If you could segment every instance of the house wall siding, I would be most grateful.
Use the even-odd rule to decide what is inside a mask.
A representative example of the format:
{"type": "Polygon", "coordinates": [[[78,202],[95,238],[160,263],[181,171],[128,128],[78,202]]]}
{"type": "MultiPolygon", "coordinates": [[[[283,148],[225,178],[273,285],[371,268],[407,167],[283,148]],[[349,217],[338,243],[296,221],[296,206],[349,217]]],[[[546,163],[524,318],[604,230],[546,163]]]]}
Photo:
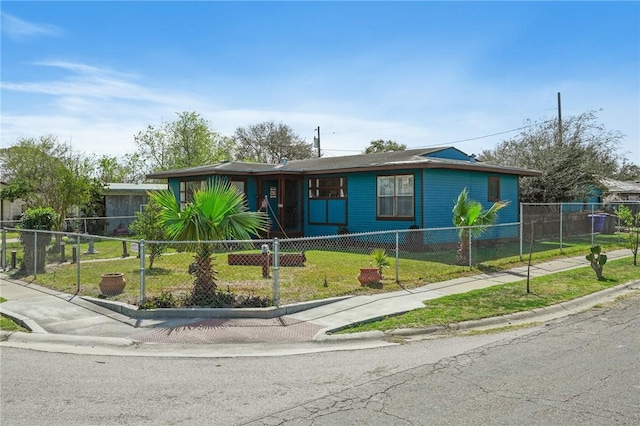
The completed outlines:
{"type": "MultiPolygon", "coordinates": [[[[305,235],[312,236],[335,234],[339,228],[337,224],[345,211],[347,215],[345,226],[353,233],[382,231],[392,229],[406,229],[415,224],[420,226],[422,215],[422,205],[420,201],[420,195],[422,188],[420,177],[421,171],[411,170],[397,170],[392,172],[366,172],[335,175],[336,176],[347,176],[347,197],[348,205],[343,205],[336,200],[333,204],[328,204],[328,213],[324,213],[325,204],[319,203],[315,200],[310,200],[308,218],[305,224],[305,235]],[[377,209],[376,205],[377,199],[377,175],[391,175],[410,174],[414,176],[414,218],[410,220],[397,220],[377,219],[377,209]],[[321,224],[316,222],[321,221],[326,216],[331,224],[321,224]]],[[[305,190],[308,194],[308,185],[305,181],[305,190]]]]}
{"type": "Polygon", "coordinates": [[[131,223],[135,220],[135,214],[142,211],[142,207],[148,203],[148,197],[145,192],[140,194],[114,193],[105,195],[105,216],[109,218],[107,227],[108,236],[117,228],[120,227],[128,228],[131,223]]]}
{"type": "MultiPolygon", "coordinates": [[[[304,236],[319,236],[336,234],[342,226],[346,226],[351,233],[381,231],[399,229],[407,229],[414,225],[423,228],[452,227],[452,209],[459,193],[466,187],[472,199],[480,202],[488,209],[493,203],[488,200],[488,177],[493,176],[500,177],[500,195],[503,200],[511,203],[498,214],[498,223],[510,223],[518,221],[518,177],[514,175],[505,175],[494,173],[444,169],[400,169],[392,171],[339,173],[323,176],[339,176],[347,178],[347,199],[308,199],[308,178],[303,178],[304,236]],[[406,220],[377,219],[377,196],[376,192],[377,176],[408,174],[414,175],[414,218],[406,220]]],[[[261,195],[257,177],[249,176],[246,180],[247,201],[249,210],[256,211],[259,204],[261,195]]],[[[452,158],[464,154],[454,149],[444,151],[440,154],[452,158]]],[[[178,196],[179,188],[179,179],[170,179],[169,186],[178,196]]],[[[201,179],[215,179],[203,175],[201,179]]]]}
{"type": "Polygon", "coordinates": [[[472,200],[481,202],[486,209],[490,208],[493,202],[488,201],[488,176],[496,176],[500,178],[500,193],[502,201],[509,201],[510,205],[499,211],[497,223],[508,223],[517,221],[518,213],[518,201],[517,197],[518,185],[518,176],[453,170],[435,169],[427,169],[424,173],[424,202],[425,220],[424,227],[432,228],[437,227],[448,227],[453,226],[452,219],[452,210],[458,195],[466,187],[472,200]]]}
{"type": "Polygon", "coordinates": [[[454,148],[448,148],[443,150],[432,153],[427,155],[427,157],[437,158],[441,158],[457,160],[469,161],[471,158],[464,153],[454,148]]]}

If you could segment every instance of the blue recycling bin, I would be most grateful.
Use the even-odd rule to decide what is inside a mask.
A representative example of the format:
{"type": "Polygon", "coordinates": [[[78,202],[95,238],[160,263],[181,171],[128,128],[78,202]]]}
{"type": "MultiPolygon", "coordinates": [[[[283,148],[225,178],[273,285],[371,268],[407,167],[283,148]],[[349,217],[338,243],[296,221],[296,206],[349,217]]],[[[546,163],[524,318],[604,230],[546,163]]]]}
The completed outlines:
{"type": "Polygon", "coordinates": [[[591,219],[592,224],[592,228],[593,232],[603,233],[605,222],[607,215],[605,214],[591,214],[587,216],[591,219]]]}

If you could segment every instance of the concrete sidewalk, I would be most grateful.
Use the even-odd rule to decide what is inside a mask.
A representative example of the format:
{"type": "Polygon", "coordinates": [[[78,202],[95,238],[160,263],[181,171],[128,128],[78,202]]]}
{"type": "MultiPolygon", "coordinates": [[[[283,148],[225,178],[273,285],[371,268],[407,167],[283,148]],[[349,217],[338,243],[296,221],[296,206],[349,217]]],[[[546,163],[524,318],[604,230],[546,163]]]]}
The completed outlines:
{"type": "MultiPolygon", "coordinates": [[[[391,344],[382,339],[388,333],[376,332],[345,335],[328,335],[330,331],[342,328],[352,324],[409,311],[423,306],[422,301],[510,282],[526,279],[527,266],[505,271],[449,280],[409,290],[402,290],[374,295],[349,297],[301,311],[270,318],[254,313],[252,318],[224,318],[188,317],[137,319],[96,304],[89,299],[58,292],[39,286],[12,280],[0,273],[0,295],[8,300],[0,305],[0,313],[13,318],[26,325],[33,333],[18,333],[2,332],[0,346],[28,347],[54,351],[63,345],[75,352],[127,355],[220,356],[245,356],[276,355],[383,346],[391,344]]],[[[557,306],[466,324],[479,327],[502,323],[545,321],[574,312],[615,297],[640,285],[640,280],[557,306]]],[[[531,278],[589,265],[583,256],[555,260],[531,266],[531,278]]],[[[607,252],[610,260],[630,256],[629,250],[607,252]]],[[[394,334],[409,334],[426,332],[430,330],[399,330],[394,334]]]]}

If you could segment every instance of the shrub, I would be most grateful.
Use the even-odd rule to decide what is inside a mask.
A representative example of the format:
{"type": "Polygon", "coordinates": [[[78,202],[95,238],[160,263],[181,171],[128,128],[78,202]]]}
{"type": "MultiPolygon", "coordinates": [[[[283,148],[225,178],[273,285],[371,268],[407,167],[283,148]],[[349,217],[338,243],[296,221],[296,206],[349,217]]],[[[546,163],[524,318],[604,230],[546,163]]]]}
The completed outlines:
{"type": "Polygon", "coordinates": [[[261,307],[268,307],[273,305],[272,300],[267,297],[251,295],[246,296],[242,295],[238,296],[228,290],[223,292],[219,291],[205,299],[195,299],[192,294],[176,296],[169,292],[161,292],[159,295],[147,298],[143,303],[139,305],[139,309],[176,308],[195,308],[199,307],[216,308],[238,308],[261,307]]]}
{"type": "MultiPolygon", "coordinates": [[[[152,197],[142,212],[136,212],[136,220],[130,224],[129,228],[135,234],[137,238],[152,241],[162,241],[167,239],[164,225],[161,219],[161,207],[152,197]]],[[[154,260],[168,250],[168,244],[160,243],[149,243],[145,245],[145,252],[149,259],[149,269],[153,268],[154,260]]]]}

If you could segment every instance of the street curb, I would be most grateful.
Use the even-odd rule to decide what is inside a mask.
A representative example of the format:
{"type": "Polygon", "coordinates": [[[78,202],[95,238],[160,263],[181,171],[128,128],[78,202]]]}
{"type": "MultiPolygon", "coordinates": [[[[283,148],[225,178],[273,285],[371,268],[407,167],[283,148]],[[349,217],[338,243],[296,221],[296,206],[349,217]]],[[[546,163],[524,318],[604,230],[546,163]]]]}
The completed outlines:
{"type": "Polygon", "coordinates": [[[148,309],[140,309],[136,306],[121,302],[84,296],[80,296],[81,299],[110,310],[114,312],[122,314],[132,319],[151,319],[218,318],[222,318],[226,319],[233,318],[268,319],[289,315],[347,299],[354,297],[350,295],[285,305],[278,307],[256,308],[172,308],[148,309]]]}
{"type": "Polygon", "coordinates": [[[16,313],[9,310],[5,308],[0,303],[0,316],[6,317],[11,319],[18,324],[34,333],[46,334],[49,333],[33,320],[29,318],[16,313]]]}
{"type": "MultiPolygon", "coordinates": [[[[370,331],[358,333],[331,335],[332,331],[338,331],[348,326],[343,326],[335,328],[321,330],[312,340],[322,342],[379,339],[385,337],[408,337],[434,334],[440,331],[451,330],[464,330],[497,328],[512,325],[517,322],[522,322],[544,316],[557,318],[571,315],[589,309],[598,304],[615,300],[619,296],[640,290],[640,280],[629,282],[581,297],[576,299],[545,307],[488,318],[444,325],[419,328],[408,328],[383,331],[370,331]]],[[[374,321],[381,318],[376,318],[366,322],[374,321]]]]}
{"type": "Polygon", "coordinates": [[[41,333],[10,332],[2,330],[0,333],[0,342],[27,343],[65,344],[78,347],[93,347],[97,346],[104,347],[130,347],[138,344],[131,339],[125,338],[70,335],[59,334],[41,333]]]}

